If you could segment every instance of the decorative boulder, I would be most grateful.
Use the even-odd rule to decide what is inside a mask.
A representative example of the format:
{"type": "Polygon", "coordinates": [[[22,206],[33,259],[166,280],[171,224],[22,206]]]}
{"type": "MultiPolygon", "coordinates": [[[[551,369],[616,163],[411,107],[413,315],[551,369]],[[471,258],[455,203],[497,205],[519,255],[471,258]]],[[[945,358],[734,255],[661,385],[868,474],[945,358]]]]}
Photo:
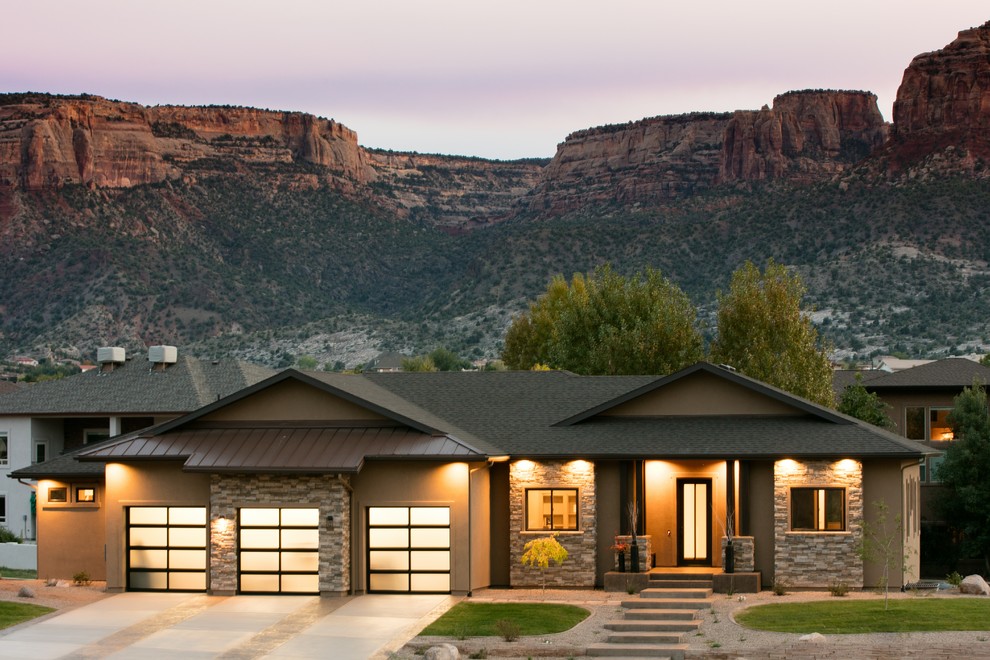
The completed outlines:
{"type": "Polygon", "coordinates": [[[979,575],[970,575],[963,579],[959,586],[960,592],[965,594],[984,595],[990,596],[990,585],[979,575]]]}
{"type": "Polygon", "coordinates": [[[25,598],[35,598],[35,592],[27,586],[22,586],[18,592],[18,597],[25,598]]]}
{"type": "Polygon", "coordinates": [[[822,643],[826,640],[825,636],[816,632],[799,637],[799,641],[814,643],[822,643]]]}
{"type": "Polygon", "coordinates": [[[456,646],[449,644],[442,644],[440,645],[431,647],[427,649],[424,655],[424,660],[459,660],[459,651],[456,646]]]}

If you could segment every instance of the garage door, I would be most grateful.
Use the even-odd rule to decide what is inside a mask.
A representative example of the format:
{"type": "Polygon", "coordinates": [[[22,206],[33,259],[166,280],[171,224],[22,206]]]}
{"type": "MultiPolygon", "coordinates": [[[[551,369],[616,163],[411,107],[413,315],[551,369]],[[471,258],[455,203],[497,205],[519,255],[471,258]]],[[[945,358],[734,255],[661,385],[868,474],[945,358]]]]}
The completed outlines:
{"type": "Polygon", "coordinates": [[[207,559],[207,519],[205,507],[128,507],[127,512],[127,589],[138,591],[205,591],[207,587],[206,577],[207,559]]]}
{"type": "Polygon", "coordinates": [[[274,593],[319,594],[319,508],[244,508],[239,511],[239,589],[241,593],[274,593]]]}
{"type": "Polygon", "coordinates": [[[407,593],[450,593],[450,507],[404,507],[368,507],[368,583],[370,592],[407,593]]]}

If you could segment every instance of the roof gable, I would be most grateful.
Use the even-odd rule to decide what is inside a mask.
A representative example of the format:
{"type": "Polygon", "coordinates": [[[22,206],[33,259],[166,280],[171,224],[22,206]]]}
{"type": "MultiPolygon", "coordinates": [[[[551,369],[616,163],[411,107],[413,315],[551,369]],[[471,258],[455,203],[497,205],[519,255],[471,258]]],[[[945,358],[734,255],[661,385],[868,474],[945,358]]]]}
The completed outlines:
{"type": "Polygon", "coordinates": [[[357,421],[366,422],[391,422],[395,421],[359,402],[346,399],[338,394],[296,379],[292,378],[280,380],[246,397],[238,399],[200,416],[198,422],[235,422],[239,423],[315,421],[332,422],[357,421]]]}
{"type": "Polygon", "coordinates": [[[698,363],[674,374],[656,380],[559,422],[554,426],[569,426],[596,417],[653,417],[784,416],[810,415],[839,424],[850,423],[847,418],[814,403],[724,368],[706,363],[698,363]]]}

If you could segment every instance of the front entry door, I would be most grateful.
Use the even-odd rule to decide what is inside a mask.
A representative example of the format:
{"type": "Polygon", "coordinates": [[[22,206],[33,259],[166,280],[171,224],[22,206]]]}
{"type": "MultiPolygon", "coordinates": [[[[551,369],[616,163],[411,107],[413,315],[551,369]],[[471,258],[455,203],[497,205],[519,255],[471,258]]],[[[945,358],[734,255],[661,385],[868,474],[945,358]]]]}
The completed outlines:
{"type": "Polygon", "coordinates": [[[677,480],[677,559],[678,565],[711,565],[711,495],[712,483],[711,479],[693,478],[682,478],[677,480]]]}

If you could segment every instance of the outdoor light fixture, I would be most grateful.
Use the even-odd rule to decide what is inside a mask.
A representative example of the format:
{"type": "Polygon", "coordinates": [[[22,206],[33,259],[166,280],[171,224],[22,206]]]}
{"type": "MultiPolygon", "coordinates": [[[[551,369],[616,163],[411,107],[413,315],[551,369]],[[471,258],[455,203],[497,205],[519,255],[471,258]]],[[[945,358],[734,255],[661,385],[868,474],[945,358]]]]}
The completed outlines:
{"type": "Polygon", "coordinates": [[[227,526],[228,522],[225,515],[221,515],[216,518],[217,527],[218,531],[223,532],[227,531],[227,526]]]}
{"type": "Polygon", "coordinates": [[[332,530],[331,531],[335,529],[335,524],[334,515],[331,514],[326,517],[328,530],[332,530]]]}

